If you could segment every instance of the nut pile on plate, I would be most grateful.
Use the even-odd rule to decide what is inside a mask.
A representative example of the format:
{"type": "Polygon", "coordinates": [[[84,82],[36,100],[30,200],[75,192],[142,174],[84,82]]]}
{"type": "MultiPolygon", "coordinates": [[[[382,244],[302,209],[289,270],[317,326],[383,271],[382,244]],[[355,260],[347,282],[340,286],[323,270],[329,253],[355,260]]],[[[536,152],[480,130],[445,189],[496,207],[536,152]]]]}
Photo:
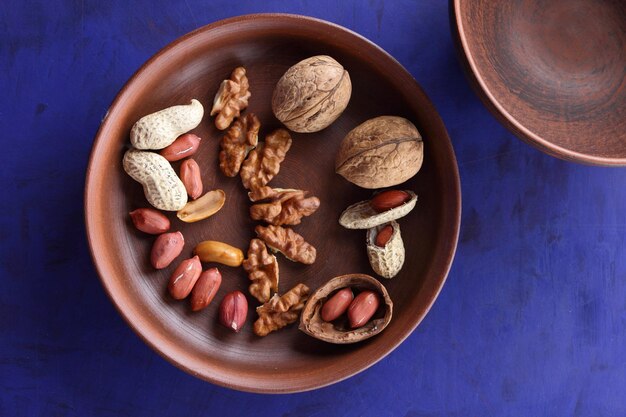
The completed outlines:
{"type": "MultiPolygon", "coordinates": [[[[199,166],[192,157],[196,152],[202,139],[188,132],[199,125],[204,115],[204,108],[198,100],[193,99],[190,104],[170,107],[143,117],[131,129],[130,137],[133,148],[126,151],[123,161],[124,170],[134,179],[142,184],[147,201],[155,208],[139,208],[129,213],[133,224],[140,231],[158,236],[153,243],[150,255],[150,263],[156,269],[166,269],[182,252],[184,245],[184,237],[180,231],[170,232],[170,220],[156,208],[165,211],[177,211],[178,219],[190,223],[209,218],[221,209],[225,201],[225,193],[219,189],[209,191],[203,195],[203,186],[199,166]],[[170,162],[180,161],[180,178],[176,173],[170,162]]],[[[192,311],[198,311],[208,306],[214,297],[221,283],[221,274],[216,267],[203,271],[200,257],[196,255],[179,263],[172,273],[167,288],[173,299],[181,300],[190,297],[192,311]]]]}
{"type": "MultiPolygon", "coordinates": [[[[239,175],[251,201],[250,213],[251,219],[267,223],[254,228],[258,237],[250,241],[247,258],[241,262],[250,279],[249,292],[261,305],[256,309],[259,318],[255,321],[253,331],[259,336],[265,336],[296,321],[309,293],[309,288],[301,283],[279,296],[279,267],[277,258],[267,250],[282,253],[287,259],[305,264],[313,264],[316,258],[316,249],[289,226],[298,225],[303,217],[310,216],[319,208],[320,200],[303,190],[271,188],[268,184],[279,173],[281,164],[284,160],[292,144],[291,136],[287,130],[279,129],[267,134],[264,141],[259,142],[260,121],[253,112],[241,116],[244,106],[229,106],[229,102],[241,103],[235,91],[244,92],[249,97],[249,85],[243,67],[234,70],[230,80],[225,80],[215,96],[213,114],[217,114],[215,124],[220,130],[228,129],[220,141],[219,166],[223,174],[228,177],[239,175]],[[216,109],[215,103],[226,109],[236,107],[237,116],[224,121],[223,110],[216,109]]],[[[223,303],[220,307],[220,320],[227,325],[237,320],[229,317],[239,317],[239,322],[230,327],[237,331],[243,325],[248,308],[245,296],[238,292],[239,303],[231,302],[223,303]]]]}
{"type": "MultiPolygon", "coordinates": [[[[317,249],[292,228],[317,211],[321,200],[304,190],[271,187],[270,182],[278,174],[292,144],[291,132],[282,128],[270,132],[260,141],[261,122],[254,113],[244,113],[252,94],[244,66],[238,67],[219,86],[210,112],[216,127],[225,132],[220,140],[219,169],[227,177],[239,176],[251,202],[249,213],[252,220],[260,222],[254,229],[257,236],[251,240],[245,258],[242,250],[220,241],[206,240],[195,245],[194,256],[179,263],[172,272],[167,289],[172,298],[179,300],[189,297],[192,311],[199,311],[209,306],[221,285],[222,275],[216,267],[203,270],[202,263],[218,263],[232,267],[242,266],[249,277],[249,295],[259,303],[253,332],[263,337],[300,319],[300,329],[307,334],[330,343],[354,343],[380,333],[391,320],[393,304],[384,286],[376,279],[366,274],[352,274],[334,278],[312,293],[304,282],[286,291],[280,289],[279,259],[273,253],[280,252],[291,261],[309,265],[316,261],[317,249]]],[[[137,230],[156,235],[150,257],[152,266],[157,269],[167,268],[182,252],[185,237],[178,231],[170,231],[170,220],[158,210],[177,211],[178,219],[189,223],[207,219],[219,211],[227,198],[223,190],[216,189],[204,193],[200,168],[192,158],[202,139],[190,132],[201,123],[204,113],[203,105],[194,98],[190,104],[173,106],[142,117],[132,128],[130,138],[132,148],[124,154],[123,169],[143,186],[146,199],[154,208],[138,208],[129,214],[137,230]],[[180,161],[179,177],[170,162],[180,161]]],[[[411,121],[395,116],[381,116],[366,121],[349,132],[341,143],[336,159],[336,172],[357,186],[378,190],[399,185],[415,175],[422,165],[423,147],[421,136],[411,121]]],[[[333,58],[321,55],[306,59],[289,68],[276,84],[271,103],[273,113],[289,130],[299,133],[317,132],[329,126],[340,116],[349,103],[352,87],[349,73],[333,58]]],[[[349,229],[366,229],[366,248],[372,269],[381,277],[392,278],[398,274],[404,262],[405,250],[397,220],[411,212],[418,199],[412,190],[391,189],[376,192],[370,200],[354,204],[341,213],[339,223],[349,229]]],[[[237,333],[246,325],[249,298],[238,290],[225,295],[219,306],[219,321],[237,333]]]]}

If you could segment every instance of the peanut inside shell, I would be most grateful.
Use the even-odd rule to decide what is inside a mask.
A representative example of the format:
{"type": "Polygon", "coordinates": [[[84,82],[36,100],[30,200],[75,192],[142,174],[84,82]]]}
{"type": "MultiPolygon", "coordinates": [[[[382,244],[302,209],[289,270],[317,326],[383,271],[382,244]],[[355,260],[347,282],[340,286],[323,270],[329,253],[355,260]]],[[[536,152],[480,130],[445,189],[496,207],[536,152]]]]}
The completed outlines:
{"type": "Polygon", "coordinates": [[[377,279],[365,274],[349,274],[333,278],[313,293],[309,298],[301,314],[299,329],[310,336],[329,343],[338,344],[347,344],[359,342],[380,333],[391,321],[393,310],[393,304],[385,287],[377,279]],[[341,318],[329,323],[324,321],[321,316],[321,309],[325,302],[340,289],[351,287],[355,293],[365,290],[375,291],[380,297],[380,306],[372,318],[362,327],[355,329],[351,329],[347,319],[342,320],[341,318]]]}

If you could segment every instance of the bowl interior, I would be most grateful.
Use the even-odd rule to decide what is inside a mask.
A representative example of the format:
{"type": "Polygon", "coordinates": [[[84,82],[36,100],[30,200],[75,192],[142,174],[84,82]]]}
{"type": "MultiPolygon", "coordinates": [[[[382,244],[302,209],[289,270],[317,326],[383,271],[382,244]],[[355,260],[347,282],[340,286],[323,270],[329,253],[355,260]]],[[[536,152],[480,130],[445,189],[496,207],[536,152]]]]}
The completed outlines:
{"type": "Polygon", "coordinates": [[[566,158],[601,164],[626,164],[626,3],[622,0],[520,0],[516,1],[496,0],[454,0],[457,27],[464,53],[479,86],[479,93],[520,136],[552,154],[566,158]]]}
{"type": "Polygon", "coordinates": [[[388,55],[364,39],[344,29],[317,20],[285,15],[256,15],[227,20],[195,31],[161,51],[130,80],[113,104],[94,144],[86,185],[86,221],[93,257],[106,289],[123,316],[145,341],[176,365],[197,376],[228,387],[258,392],[284,392],[310,389],[341,380],[373,364],[400,343],[423,318],[443,284],[454,253],[459,226],[460,196],[456,163],[446,131],[436,111],[408,73],[388,55]],[[366,119],[383,114],[395,114],[411,119],[425,136],[425,162],[419,174],[402,187],[413,189],[420,195],[416,210],[400,221],[408,257],[400,276],[384,282],[395,304],[394,318],[383,334],[366,342],[348,346],[330,345],[302,334],[295,325],[260,339],[251,332],[257,301],[248,296],[250,308],[245,328],[237,335],[217,324],[218,303],[227,292],[238,289],[246,294],[249,282],[243,269],[219,266],[224,281],[213,303],[202,312],[192,314],[187,301],[173,301],[165,292],[170,273],[179,261],[190,256],[196,243],[207,239],[224,241],[246,251],[256,224],[248,218],[249,203],[239,178],[227,178],[218,171],[218,156],[220,135],[208,114],[216,89],[237,65],[246,66],[252,91],[248,112],[256,112],[262,123],[260,138],[279,126],[270,109],[273,86],[288,67],[316,53],[334,56],[350,73],[354,91],[346,112],[329,128],[314,134],[293,134],[293,145],[271,186],[307,189],[322,200],[321,209],[294,229],[317,248],[317,261],[312,267],[293,263],[279,255],[281,293],[303,281],[313,290],[337,275],[358,272],[372,274],[365,252],[365,231],[348,231],[337,224],[340,212],[351,203],[369,198],[371,192],[352,185],[334,173],[334,157],[344,134],[366,119]],[[133,229],[127,212],[147,205],[140,185],[124,174],[121,163],[132,124],[142,116],[174,104],[186,103],[197,97],[205,106],[205,119],[194,132],[204,139],[194,159],[200,164],[205,190],[220,188],[227,194],[226,204],[215,216],[195,224],[183,224],[171,212],[172,230],[181,230],[186,239],[183,254],[168,268],[157,272],[149,266],[149,252],[154,239],[133,229]]]}

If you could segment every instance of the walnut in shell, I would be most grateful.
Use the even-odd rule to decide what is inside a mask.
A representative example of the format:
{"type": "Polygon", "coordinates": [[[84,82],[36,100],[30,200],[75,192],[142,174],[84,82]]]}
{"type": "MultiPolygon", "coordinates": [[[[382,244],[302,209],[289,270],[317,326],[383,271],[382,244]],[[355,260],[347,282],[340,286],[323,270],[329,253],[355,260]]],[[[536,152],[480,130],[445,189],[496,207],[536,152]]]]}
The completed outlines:
{"type": "Polygon", "coordinates": [[[258,135],[260,127],[260,122],[255,114],[250,113],[245,116],[237,119],[223,137],[220,143],[221,150],[219,154],[220,168],[224,175],[231,177],[236,176],[239,172],[242,164],[249,152],[257,146],[258,142],[258,135]]]}
{"type": "Polygon", "coordinates": [[[405,190],[411,197],[407,202],[399,206],[383,212],[379,213],[373,210],[369,200],[359,202],[348,207],[341,215],[338,222],[344,227],[350,229],[368,229],[400,218],[405,216],[415,207],[417,200],[417,196],[413,191],[405,190]]]}
{"type": "Polygon", "coordinates": [[[316,248],[310,244],[300,235],[291,229],[270,225],[266,227],[259,225],[255,229],[256,234],[264,241],[271,250],[281,252],[287,259],[305,264],[314,264],[316,257],[316,248]]]}
{"type": "Polygon", "coordinates": [[[309,298],[301,314],[299,329],[310,336],[326,342],[337,344],[346,344],[359,342],[380,333],[390,323],[393,312],[393,304],[385,287],[377,279],[365,274],[349,274],[333,278],[313,293],[309,298]],[[321,317],[321,309],[325,301],[331,297],[339,290],[347,287],[351,288],[356,292],[366,290],[372,290],[380,295],[381,303],[377,311],[369,322],[362,327],[355,329],[351,329],[346,316],[329,323],[324,321],[321,317]]]}
{"type": "Polygon", "coordinates": [[[256,309],[259,317],[254,324],[253,329],[255,334],[259,336],[265,336],[271,332],[278,330],[298,320],[300,313],[309,297],[309,288],[301,282],[282,296],[276,294],[266,303],[256,309]]]}
{"type": "Polygon", "coordinates": [[[229,127],[233,120],[240,115],[240,112],[246,108],[251,94],[245,68],[241,67],[237,67],[233,71],[230,78],[222,82],[215,96],[210,116],[218,115],[215,120],[215,125],[218,129],[223,130],[229,127]]]}
{"type": "Polygon", "coordinates": [[[300,224],[302,217],[309,216],[315,212],[320,206],[320,201],[316,196],[307,197],[308,191],[289,189],[274,189],[269,201],[255,204],[250,207],[250,215],[253,220],[261,220],[276,226],[287,225],[295,225],[300,224]]]}
{"type": "Polygon", "coordinates": [[[252,150],[247,159],[243,162],[240,173],[244,187],[253,192],[267,185],[274,176],[278,174],[282,162],[291,146],[292,140],[288,131],[284,129],[279,129],[267,135],[264,142],[259,144],[256,149],[252,150]]]}
{"type": "Polygon", "coordinates": [[[400,231],[400,227],[397,222],[392,221],[389,223],[373,227],[367,231],[366,242],[367,252],[369,261],[372,268],[379,276],[390,279],[397,275],[400,271],[404,263],[405,257],[405,250],[400,231]],[[376,235],[387,225],[391,225],[393,230],[391,237],[382,248],[376,244],[376,235]]]}
{"type": "Polygon", "coordinates": [[[347,106],[350,99],[352,89],[349,74],[338,62],[329,56],[321,55],[311,57],[300,62],[288,69],[278,82],[274,90],[272,98],[272,108],[275,116],[292,131],[303,133],[320,131],[328,126],[338,118],[347,106]]]}
{"type": "Polygon", "coordinates": [[[268,253],[265,243],[259,239],[252,239],[248,251],[248,258],[243,261],[243,267],[252,282],[249,287],[249,293],[262,303],[269,301],[271,293],[278,291],[279,275],[279,269],[276,256],[268,253]]]}
{"type": "Polygon", "coordinates": [[[381,116],[366,121],[349,132],[343,140],[337,155],[335,165],[336,172],[349,181],[361,187],[372,189],[388,187],[403,183],[415,175],[421,167],[423,160],[423,144],[421,135],[415,126],[405,118],[393,116],[381,116]]]}

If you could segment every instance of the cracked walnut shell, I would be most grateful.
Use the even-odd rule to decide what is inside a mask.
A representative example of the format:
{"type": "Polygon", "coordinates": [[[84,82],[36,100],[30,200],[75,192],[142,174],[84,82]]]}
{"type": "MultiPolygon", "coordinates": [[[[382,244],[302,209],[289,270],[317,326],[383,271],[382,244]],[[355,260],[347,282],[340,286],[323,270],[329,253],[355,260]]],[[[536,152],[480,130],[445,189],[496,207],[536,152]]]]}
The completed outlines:
{"type": "Polygon", "coordinates": [[[308,299],[309,289],[306,285],[300,283],[283,295],[276,294],[266,303],[256,309],[259,317],[254,324],[253,329],[255,334],[259,336],[265,336],[271,332],[278,330],[298,320],[300,313],[308,299]]]}
{"type": "Polygon", "coordinates": [[[386,328],[391,320],[393,312],[393,304],[385,287],[377,279],[365,274],[349,274],[333,278],[313,293],[309,298],[301,314],[299,329],[310,336],[329,343],[342,344],[356,343],[369,338],[379,333],[386,328]],[[358,292],[368,290],[376,292],[380,297],[380,305],[372,318],[362,327],[352,329],[348,320],[345,316],[332,322],[325,322],[321,317],[321,309],[325,302],[332,297],[335,293],[344,288],[350,288],[358,292]]]}
{"type": "Polygon", "coordinates": [[[320,201],[316,196],[306,197],[307,191],[288,189],[272,189],[273,192],[270,196],[271,201],[254,204],[250,208],[250,215],[253,220],[261,220],[276,226],[287,225],[295,225],[300,224],[302,217],[309,216],[315,212],[320,206],[320,201]]]}
{"type": "Polygon", "coordinates": [[[212,116],[217,115],[215,122],[215,126],[222,131],[228,128],[234,119],[239,116],[241,111],[247,108],[249,99],[251,94],[245,68],[243,67],[238,67],[233,70],[230,79],[223,80],[214,98],[212,109],[210,115],[212,116]]]}
{"type": "Polygon", "coordinates": [[[300,235],[291,229],[270,225],[266,227],[259,225],[255,228],[256,234],[265,242],[270,249],[281,252],[286,257],[290,260],[306,264],[314,264],[316,257],[316,249],[310,244],[300,235]]]}
{"type": "Polygon", "coordinates": [[[245,116],[237,119],[223,137],[220,143],[221,150],[219,154],[220,168],[224,175],[231,177],[235,177],[239,172],[242,164],[250,151],[256,147],[258,143],[258,135],[260,127],[260,122],[255,114],[250,113],[245,116]]]}
{"type": "Polygon", "coordinates": [[[240,173],[244,187],[253,192],[263,187],[269,183],[274,176],[278,174],[280,166],[292,144],[292,140],[289,132],[284,129],[279,129],[267,135],[264,142],[258,144],[257,148],[251,151],[247,159],[243,162],[240,173]]]}
{"type": "Polygon", "coordinates": [[[249,293],[262,303],[269,301],[271,293],[278,291],[279,275],[279,269],[276,256],[268,253],[265,243],[259,239],[252,239],[248,251],[248,258],[243,261],[243,267],[252,282],[249,287],[249,293]]]}
{"type": "Polygon", "coordinates": [[[274,90],[272,98],[272,109],[275,115],[286,127],[295,132],[306,133],[319,131],[327,127],[338,118],[347,106],[350,99],[352,89],[351,82],[348,72],[336,60],[329,56],[320,55],[311,57],[300,62],[288,69],[278,82],[274,90]]]}
{"type": "Polygon", "coordinates": [[[421,167],[423,160],[423,144],[421,135],[415,126],[405,118],[393,116],[381,116],[366,121],[349,132],[342,141],[336,159],[335,166],[336,172],[349,181],[361,187],[371,189],[390,187],[405,182],[416,174],[421,167]]]}

